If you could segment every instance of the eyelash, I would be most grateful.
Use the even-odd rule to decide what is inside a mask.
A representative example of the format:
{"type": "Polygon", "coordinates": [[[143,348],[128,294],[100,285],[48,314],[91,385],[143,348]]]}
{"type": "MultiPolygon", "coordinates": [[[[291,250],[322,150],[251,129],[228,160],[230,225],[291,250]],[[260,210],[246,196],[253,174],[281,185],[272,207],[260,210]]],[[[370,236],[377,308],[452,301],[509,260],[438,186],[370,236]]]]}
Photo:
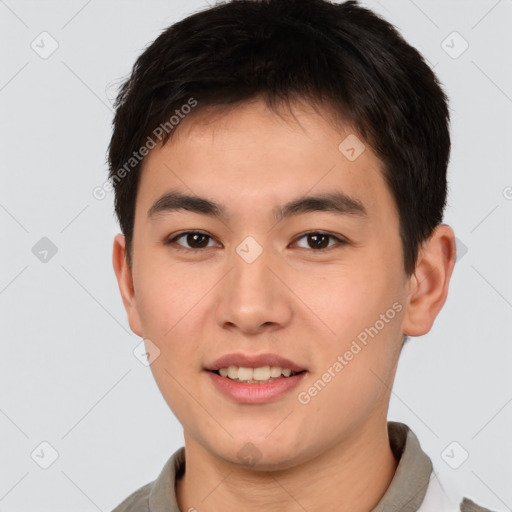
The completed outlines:
{"type": "MultiPolygon", "coordinates": [[[[176,241],[188,235],[203,235],[213,240],[213,237],[204,232],[192,230],[190,231],[183,232],[169,239],[164,242],[165,245],[171,245],[175,244],[175,248],[178,250],[182,250],[188,252],[198,252],[212,247],[196,248],[187,248],[175,243],[176,241]]],[[[339,237],[330,233],[317,230],[312,230],[302,234],[294,240],[295,242],[310,235],[319,235],[328,237],[335,240],[341,246],[348,244],[349,242],[345,239],[339,237]]],[[[310,248],[307,250],[314,252],[324,252],[336,246],[329,246],[321,249],[314,249],[310,248]]]]}

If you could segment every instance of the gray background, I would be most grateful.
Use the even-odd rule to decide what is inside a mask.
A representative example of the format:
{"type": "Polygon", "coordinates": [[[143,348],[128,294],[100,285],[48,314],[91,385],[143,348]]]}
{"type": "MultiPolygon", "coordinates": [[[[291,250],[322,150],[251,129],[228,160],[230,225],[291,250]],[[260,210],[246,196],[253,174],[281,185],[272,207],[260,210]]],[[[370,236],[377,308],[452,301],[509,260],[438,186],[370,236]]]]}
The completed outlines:
{"type": "MultiPolygon", "coordinates": [[[[169,24],[206,5],[203,1],[48,1],[0,0],[0,100],[1,116],[0,231],[3,241],[0,256],[0,320],[2,352],[0,359],[0,511],[108,511],[137,488],[155,478],[171,453],[183,444],[182,429],[163,400],[149,370],[132,353],[141,340],[129,330],[111,265],[112,238],[117,232],[111,192],[102,200],[94,199],[92,189],[105,183],[107,169],[105,161],[116,89],[142,50],[169,24]],[[59,456],[46,470],[41,467],[51,463],[54,449],[59,456]],[[55,40],[58,44],[56,51],[45,59],[55,40]]],[[[436,71],[451,98],[453,149],[449,170],[450,192],[445,221],[453,226],[459,240],[460,257],[454,273],[447,303],[428,336],[412,338],[402,355],[390,408],[390,419],[404,421],[415,431],[441,479],[449,479],[465,494],[493,510],[512,510],[512,321],[511,221],[512,211],[511,135],[512,103],[512,0],[467,1],[383,0],[364,2],[397,26],[407,40],[424,54],[436,71]]]]}

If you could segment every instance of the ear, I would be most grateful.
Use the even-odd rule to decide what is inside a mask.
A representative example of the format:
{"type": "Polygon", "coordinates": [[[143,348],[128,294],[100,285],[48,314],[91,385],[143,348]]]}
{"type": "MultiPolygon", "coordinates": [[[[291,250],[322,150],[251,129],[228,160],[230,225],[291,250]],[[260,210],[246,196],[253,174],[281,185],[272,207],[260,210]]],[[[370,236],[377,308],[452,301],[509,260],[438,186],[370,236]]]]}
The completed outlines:
{"type": "Polygon", "coordinates": [[[119,288],[125,309],[127,314],[130,327],[133,332],[142,338],[142,332],[141,325],[133,284],[132,271],[128,264],[126,256],[126,243],[124,235],[119,234],[115,236],[113,246],[113,254],[112,261],[119,288]]]}
{"type": "Polygon", "coordinates": [[[453,229],[448,225],[440,224],[435,229],[430,238],[424,242],[419,252],[415,270],[410,279],[409,291],[406,303],[406,312],[403,323],[403,333],[408,336],[420,336],[429,332],[436,317],[446,301],[450,279],[452,274],[456,259],[456,247],[453,229]]]}

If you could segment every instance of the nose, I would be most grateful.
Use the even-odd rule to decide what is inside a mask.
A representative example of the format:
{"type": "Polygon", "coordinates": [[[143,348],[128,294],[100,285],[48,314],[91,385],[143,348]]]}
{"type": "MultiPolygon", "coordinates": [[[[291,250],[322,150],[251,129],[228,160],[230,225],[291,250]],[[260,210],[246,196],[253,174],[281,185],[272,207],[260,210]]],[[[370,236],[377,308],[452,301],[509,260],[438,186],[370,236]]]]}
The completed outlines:
{"type": "Polygon", "coordinates": [[[276,257],[271,256],[270,251],[264,250],[254,261],[250,262],[235,252],[230,259],[230,271],[222,281],[217,289],[217,297],[216,320],[223,329],[238,330],[246,334],[256,334],[266,331],[272,331],[286,326],[290,321],[293,315],[292,300],[292,294],[285,285],[286,279],[276,257]]]}

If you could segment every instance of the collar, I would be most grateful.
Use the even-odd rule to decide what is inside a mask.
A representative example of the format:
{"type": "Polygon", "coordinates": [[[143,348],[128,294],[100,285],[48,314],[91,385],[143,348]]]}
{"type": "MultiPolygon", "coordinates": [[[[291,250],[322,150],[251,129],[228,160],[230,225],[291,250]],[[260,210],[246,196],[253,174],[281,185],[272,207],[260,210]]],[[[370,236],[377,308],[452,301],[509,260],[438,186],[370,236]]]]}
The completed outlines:
{"type": "MultiPolygon", "coordinates": [[[[407,425],[397,422],[388,422],[388,430],[391,449],[399,462],[394,476],[391,483],[383,497],[371,512],[417,512],[424,498],[428,488],[432,471],[432,464],[430,458],[424,453],[416,436],[407,425]]],[[[182,476],[185,469],[185,447],[181,447],[168,459],[160,474],[151,486],[149,494],[149,512],[181,512],[177,503],[175,488],[176,479],[182,476]]]]}
{"type": "Polygon", "coordinates": [[[428,488],[433,467],[430,459],[421,448],[418,438],[407,425],[397,422],[388,422],[388,432],[392,451],[399,462],[393,478],[389,487],[377,505],[371,512],[391,512],[395,511],[406,512],[416,512],[422,503],[428,488]]]}

